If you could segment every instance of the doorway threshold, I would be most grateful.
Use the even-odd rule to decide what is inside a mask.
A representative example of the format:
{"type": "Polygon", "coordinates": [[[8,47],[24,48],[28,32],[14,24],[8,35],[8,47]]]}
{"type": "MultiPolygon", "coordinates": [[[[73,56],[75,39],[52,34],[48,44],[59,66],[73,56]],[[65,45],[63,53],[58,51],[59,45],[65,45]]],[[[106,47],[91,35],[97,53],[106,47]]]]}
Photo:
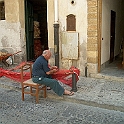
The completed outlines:
{"type": "Polygon", "coordinates": [[[124,82],[124,70],[121,63],[123,62],[121,61],[117,61],[119,60],[115,61],[111,63],[99,73],[90,75],[90,77],[98,78],[112,80],[120,81],[124,82]]]}

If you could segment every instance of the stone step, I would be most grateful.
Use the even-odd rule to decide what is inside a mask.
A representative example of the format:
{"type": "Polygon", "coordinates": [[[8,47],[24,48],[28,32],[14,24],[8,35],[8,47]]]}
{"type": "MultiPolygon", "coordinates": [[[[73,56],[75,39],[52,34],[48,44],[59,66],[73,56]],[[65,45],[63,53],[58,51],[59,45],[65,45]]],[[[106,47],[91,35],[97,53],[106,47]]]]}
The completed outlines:
{"type": "Polygon", "coordinates": [[[107,75],[100,73],[96,74],[91,74],[90,77],[92,78],[103,79],[111,81],[117,81],[124,82],[124,77],[122,76],[115,76],[109,75],[105,74],[107,75]]]}

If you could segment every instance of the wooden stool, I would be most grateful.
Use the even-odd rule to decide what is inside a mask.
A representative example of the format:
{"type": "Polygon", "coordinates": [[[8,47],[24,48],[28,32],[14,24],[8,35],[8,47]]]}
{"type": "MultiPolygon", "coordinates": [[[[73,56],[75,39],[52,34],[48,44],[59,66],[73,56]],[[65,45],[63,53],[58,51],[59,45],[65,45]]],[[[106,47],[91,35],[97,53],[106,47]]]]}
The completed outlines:
{"type": "Polygon", "coordinates": [[[46,98],[46,91],[47,87],[45,85],[41,85],[33,82],[31,76],[32,78],[32,64],[27,62],[26,64],[21,66],[21,78],[22,92],[22,99],[24,102],[24,94],[29,94],[36,97],[36,103],[39,103],[39,91],[42,90],[44,91],[44,98],[46,98]],[[24,73],[26,70],[30,70],[30,79],[29,79],[25,81],[24,82],[23,76],[24,78],[24,73]],[[34,88],[34,92],[33,90],[34,88]],[[30,88],[27,88],[28,87],[30,88]]]}

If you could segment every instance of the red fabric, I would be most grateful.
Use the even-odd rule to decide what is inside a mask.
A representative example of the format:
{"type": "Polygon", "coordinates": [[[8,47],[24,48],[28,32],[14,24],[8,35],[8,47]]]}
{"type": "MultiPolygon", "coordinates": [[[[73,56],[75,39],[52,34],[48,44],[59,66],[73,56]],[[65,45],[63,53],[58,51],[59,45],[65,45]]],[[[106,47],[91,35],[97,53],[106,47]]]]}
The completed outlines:
{"type": "MultiPolygon", "coordinates": [[[[21,63],[17,66],[11,69],[7,69],[9,70],[1,68],[0,69],[0,77],[4,76],[11,79],[16,81],[21,82],[21,74],[19,70],[17,69],[21,69],[19,68],[27,63],[27,62],[23,62],[21,63]],[[18,70],[18,71],[17,72],[17,70],[18,70]]],[[[30,77],[30,72],[25,72],[24,77],[24,81],[29,79],[30,77]]],[[[28,62],[28,63],[29,63],[30,62],[28,62]]]]}
{"type": "MultiPolygon", "coordinates": [[[[79,69],[75,68],[76,67],[71,67],[69,70],[65,69],[59,69],[56,73],[52,75],[52,79],[53,78],[60,81],[65,84],[70,86],[71,88],[72,86],[72,74],[75,73],[76,75],[76,81],[80,80],[79,79],[80,72],[79,69]]],[[[11,79],[16,81],[21,82],[21,76],[20,72],[15,71],[20,68],[20,67],[26,63],[27,62],[22,62],[21,64],[12,69],[8,70],[1,68],[0,69],[0,77],[4,76],[11,79]]],[[[30,72],[25,72],[24,79],[24,80],[28,80],[30,77],[30,72]]]]}
{"type": "MultiPolygon", "coordinates": [[[[13,80],[18,81],[16,82],[21,82],[21,76],[20,72],[16,72],[9,70],[7,70],[0,68],[0,77],[4,76],[13,80]]],[[[24,79],[24,80],[28,80],[30,77],[30,73],[29,72],[25,72],[24,79]]]]}
{"type": "Polygon", "coordinates": [[[65,69],[59,69],[56,73],[52,75],[52,79],[53,78],[62,82],[63,83],[72,87],[72,74],[75,73],[76,75],[76,81],[80,80],[79,79],[80,72],[78,68],[74,67],[71,67],[69,70],[65,69]]]}

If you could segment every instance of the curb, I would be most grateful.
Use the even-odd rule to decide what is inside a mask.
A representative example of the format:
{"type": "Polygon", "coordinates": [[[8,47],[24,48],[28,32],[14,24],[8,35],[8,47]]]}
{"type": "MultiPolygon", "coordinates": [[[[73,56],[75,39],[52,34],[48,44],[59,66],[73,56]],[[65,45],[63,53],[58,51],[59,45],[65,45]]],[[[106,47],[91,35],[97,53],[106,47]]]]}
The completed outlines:
{"type": "Polygon", "coordinates": [[[55,99],[61,101],[65,101],[73,103],[83,104],[89,106],[97,107],[106,109],[111,110],[119,111],[124,112],[124,107],[123,106],[119,106],[107,104],[103,103],[104,104],[100,103],[96,102],[98,101],[94,102],[96,101],[89,101],[91,100],[87,101],[89,100],[79,99],[73,98],[73,96],[66,96],[60,97],[53,93],[47,93],[47,98],[51,99],[55,99]]]}

